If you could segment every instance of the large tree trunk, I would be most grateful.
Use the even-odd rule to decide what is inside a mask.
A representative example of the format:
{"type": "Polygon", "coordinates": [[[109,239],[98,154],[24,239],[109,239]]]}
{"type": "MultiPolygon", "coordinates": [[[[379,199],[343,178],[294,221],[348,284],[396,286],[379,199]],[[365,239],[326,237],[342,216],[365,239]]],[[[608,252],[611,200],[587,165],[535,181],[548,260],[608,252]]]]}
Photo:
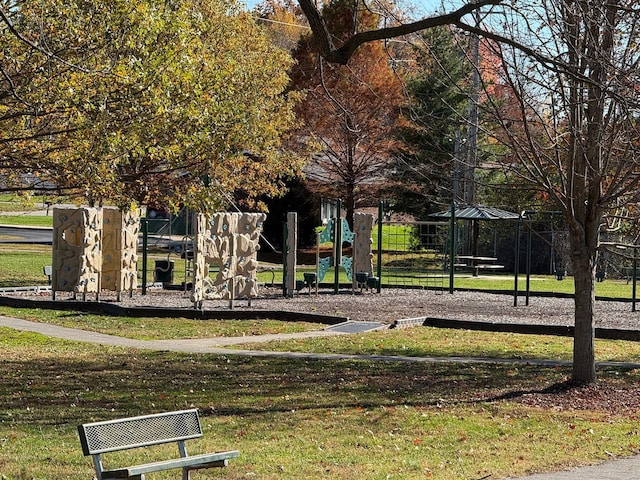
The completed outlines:
{"type": "MultiPolygon", "coordinates": [[[[574,209],[579,215],[569,222],[569,238],[575,290],[574,301],[575,305],[574,320],[575,324],[572,380],[581,383],[592,383],[596,381],[594,340],[595,336],[595,271],[597,263],[598,252],[599,227],[602,214],[598,207],[590,208],[597,203],[587,200],[576,202],[574,209]],[[575,221],[580,217],[583,221],[575,221]]],[[[597,189],[590,191],[592,196],[597,196],[597,189]]],[[[584,195],[578,198],[591,199],[584,195]]]]}
{"type": "Polygon", "coordinates": [[[595,331],[594,309],[595,303],[595,251],[590,256],[583,245],[582,249],[583,255],[572,255],[575,290],[575,326],[573,360],[573,380],[582,383],[591,383],[596,380],[594,343],[595,331]]]}

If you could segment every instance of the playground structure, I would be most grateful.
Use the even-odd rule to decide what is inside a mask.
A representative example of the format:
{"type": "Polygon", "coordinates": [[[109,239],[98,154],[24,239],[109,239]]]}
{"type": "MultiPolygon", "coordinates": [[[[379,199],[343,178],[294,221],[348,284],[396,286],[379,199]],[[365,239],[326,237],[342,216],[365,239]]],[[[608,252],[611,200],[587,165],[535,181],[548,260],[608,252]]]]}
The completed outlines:
{"type": "MultiPolygon", "coordinates": [[[[289,213],[284,233],[283,269],[284,273],[283,294],[290,297],[304,288],[317,293],[320,285],[331,288],[336,294],[340,288],[339,275],[343,271],[353,291],[366,289],[379,292],[382,286],[396,288],[418,288],[442,292],[453,283],[449,277],[451,263],[449,259],[458,257],[457,253],[450,250],[458,244],[452,239],[453,231],[451,221],[434,221],[394,220],[385,217],[383,204],[379,204],[377,220],[373,214],[355,213],[353,232],[345,219],[341,215],[339,199],[330,217],[326,219],[321,231],[317,233],[315,271],[303,273],[303,279],[296,279],[296,213],[289,213]],[[332,279],[325,281],[332,270],[334,274],[332,279]],[[374,243],[373,233],[378,233],[374,243]]],[[[495,270],[502,267],[495,265],[480,265],[485,269],[495,270]]]]}
{"type": "MultiPolygon", "coordinates": [[[[114,207],[96,208],[53,208],[52,296],[55,301],[56,292],[73,292],[74,296],[81,294],[83,302],[89,294],[94,294],[97,301],[102,290],[116,291],[119,301],[122,292],[128,291],[131,297],[137,286],[137,252],[140,218],[137,211],[124,212],[114,207]]],[[[229,299],[231,307],[235,298],[251,298],[257,296],[257,263],[258,240],[266,214],[219,213],[210,218],[203,214],[197,214],[194,248],[193,280],[191,299],[196,308],[201,308],[205,299],[229,299]],[[211,264],[219,268],[215,279],[208,278],[211,264]]]]}
{"type": "MultiPolygon", "coordinates": [[[[283,290],[286,297],[305,287],[316,292],[333,267],[333,291],[338,292],[340,272],[345,273],[352,290],[380,291],[383,275],[387,286],[444,290],[448,260],[450,229],[448,222],[395,222],[385,220],[381,206],[379,210],[376,268],[374,272],[372,237],[375,219],[371,214],[355,213],[353,231],[339,213],[327,221],[322,231],[317,234],[315,272],[305,272],[303,281],[296,279],[296,244],[297,238],[296,213],[290,213],[287,220],[283,290]]],[[[54,237],[52,287],[54,298],[57,291],[72,291],[76,294],[95,294],[97,299],[102,289],[117,291],[119,299],[122,291],[133,292],[137,286],[137,241],[141,220],[136,212],[124,213],[115,208],[89,209],[57,209],[54,213],[54,237]]],[[[191,251],[185,244],[182,252],[186,261],[184,291],[191,290],[191,299],[195,308],[202,308],[206,299],[228,299],[232,308],[235,299],[246,298],[250,300],[258,296],[257,261],[258,241],[266,214],[219,213],[210,218],[198,213],[194,219],[195,233],[189,239],[191,251]]],[[[146,291],[146,244],[143,230],[143,296],[146,291]]]]}
{"type": "MultiPolygon", "coordinates": [[[[452,294],[455,268],[463,268],[458,259],[466,258],[472,263],[463,266],[476,274],[480,270],[495,271],[504,267],[493,263],[497,259],[475,255],[464,257],[458,254],[457,232],[455,215],[448,221],[393,220],[385,216],[383,202],[379,204],[377,220],[372,214],[355,213],[353,232],[345,219],[341,217],[341,202],[337,200],[331,218],[326,219],[324,228],[317,234],[315,272],[304,272],[304,280],[296,280],[295,286],[290,280],[295,277],[295,261],[285,257],[285,280],[284,295],[289,296],[305,287],[317,294],[319,286],[334,267],[333,288],[335,294],[339,288],[339,271],[343,269],[353,291],[365,289],[380,291],[383,283],[385,287],[404,288],[418,288],[442,293],[448,286],[452,294]],[[377,225],[377,240],[375,244],[372,235],[375,222],[377,225]],[[343,247],[351,248],[352,256],[344,255],[343,247]],[[481,265],[475,262],[481,258],[485,260],[481,265]],[[374,251],[376,252],[374,269],[374,251]]],[[[499,212],[504,215],[490,219],[518,219],[519,215],[506,212],[499,212]]],[[[295,231],[295,225],[288,223],[284,234],[287,242],[287,232],[295,231]]],[[[290,257],[292,246],[287,245],[286,252],[290,257]]],[[[495,214],[496,209],[483,208],[495,214]]]]}
{"type": "MultiPolygon", "coordinates": [[[[377,238],[374,244],[376,218],[372,214],[355,213],[353,232],[344,218],[336,217],[328,219],[322,231],[317,234],[315,272],[305,271],[304,280],[296,278],[297,215],[293,211],[287,215],[283,264],[283,294],[290,297],[306,287],[317,294],[320,285],[332,287],[335,294],[340,287],[338,275],[346,275],[352,292],[367,290],[380,292],[381,287],[416,288],[453,293],[455,272],[460,258],[456,245],[456,214],[446,222],[394,221],[385,216],[381,205],[378,212],[377,238]],[[333,267],[333,282],[324,282],[333,267]]],[[[101,291],[115,291],[119,301],[124,291],[132,296],[138,285],[137,250],[141,220],[137,211],[125,213],[114,207],[97,208],[70,208],[54,207],[53,212],[53,260],[51,270],[51,288],[54,301],[57,292],[72,292],[74,297],[92,295],[98,300],[101,291]]],[[[260,270],[257,255],[265,214],[219,213],[210,218],[198,213],[195,219],[196,231],[192,238],[192,251],[182,251],[192,264],[185,272],[184,290],[189,290],[194,308],[202,309],[206,300],[228,300],[231,308],[235,299],[252,299],[259,296],[257,274],[260,270]]],[[[633,282],[633,310],[635,311],[638,251],[639,246],[612,237],[609,230],[600,243],[602,252],[596,274],[597,281],[602,281],[608,276],[627,279],[627,283],[633,282]]],[[[518,302],[518,296],[525,294],[529,303],[532,235],[542,236],[532,228],[531,212],[523,212],[516,217],[514,273],[514,307],[518,302]],[[518,275],[526,274],[526,288],[519,289],[518,275]],[[524,227],[526,246],[519,245],[524,227]],[[520,257],[524,257],[525,267],[521,273],[520,257]]],[[[545,242],[551,253],[554,272],[560,281],[567,272],[558,270],[556,239],[562,231],[552,229],[550,240],[545,242]]],[[[143,247],[143,265],[147,250],[143,247]]]]}
{"type": "Polygon", "coordinates": [[[338,278],[340,267],[344,270],[348,279],[352,283],[352,289],[366,285],[369,278],[373,277],[372,246],[371,236],[374,220],[373,215],[357,213],[354,216],[354,227],[353,232],[349,227],[347,220],[343,218],[333,218],[329,219],[323,231],[317,234],[316,251],[316,271],[314,276],[309,276],[305,283],[310,284],[309,288],[314,287],[317,293],[318,285],[324,278],[331,267],[335,267],[334,272],[334,291],[339,288],[338,278]],[[321,256],[321,244],[331,243],[332,249],[332,254],[328,256],[321,256]],[[344,244],[351,245],[352,256],[345,256],[343,250],[344,244]]]}
{"type": "Polygon", "coordinates": [[[304,280],[296,280],[297,216],[295,212],[289,212],[284,230],[285,240],[285,249],[283,253],[284,278],[283,283],[283,295],[291,297],[295,292],[307,287],[310,294],[313,288],[317,296],[319,285],[333,266],[334,268],[334,290],[337,294],[339,287],[339,275],[340,269],[344,270],[353,290],[357,288],[378,288],[378,278],[373,275],[372,233],[374,222],[374,215],[358,213],[354,214],[354,230],[350,229],[347,221],[339,216],[328,219],[322,231],[317,234],[316,241],[316,255],[315,272],[307,272],[303,274],[304,280]],[[351,248],[351,256],[345,255],[343,249],[345,244],[351,248]],[[327,249],[322,247],[330,244],[329,255],[326,255],[327,249]]]}
{"type": "Polygon", "coordinates": [[[62,208],[54,207],[53,212],[52,287],[53,300],[58,291],[73,292],[75,296],[80,293],[84,301],[87,294],[95,294],[97,300],[102,289],[116,291],[119,299],[122,292],[128,291],[130,295],[137,286],[137,241],[139,229],[139,214],[135,211],[124,213],[116,208],[62,208]]]}
{"type": "Polygon", "coordinates": [[[196,308],[202,309],[204,301],[208,299],[228,299],[231,309],[236,298],[246,298],[250,300],[258,295],[258,285],[256,276],[258,267],[257,254],[259,248],[259,236],[267,214],[260,213],[217,213],[210,218],[203,214],[196,215],[194,251],[194,277],[191,292],[191,300],[196,308]],[[209,277],[210,265],[216,265],[219,270],[214,280],[209,277]]]}

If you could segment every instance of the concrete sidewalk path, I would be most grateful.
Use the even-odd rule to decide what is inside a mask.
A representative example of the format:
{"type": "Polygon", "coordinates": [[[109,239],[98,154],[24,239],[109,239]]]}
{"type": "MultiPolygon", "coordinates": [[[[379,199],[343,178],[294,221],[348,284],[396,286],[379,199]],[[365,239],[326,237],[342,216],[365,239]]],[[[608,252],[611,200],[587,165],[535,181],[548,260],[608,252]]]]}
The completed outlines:
{"type": "MultiPolygon", "coordinates": [[[[130,348],[203,354],[240,355],[271,357],[279,357],[325,359],[329,360],[352,359],[388,361],[423,362],[492,363],[516,363],[537,364],[543,366],[551,366],[569,364],[568,362],[545,360],[472,358],[462,357],[413,357],[366,355],[322,354],[229,349],[223,346],[252,342],[264,342],[283,339],[319,337],[346,334],[329,330],[302,332],[291,334],[264,335],[245,337],[174,340],[138,340],[65,327],[0,316],[0,326],[17,330],[38,333],[49,337],[75,341],[130,348]]],[[[609,461],[598,465],[578,468],[566,471],[538,474],[516,478],[523,480],[621,480],[640,479],[640,455],[631,457],[609,461]]],[[[515,476],[506,480],[516,480],[515,476]]],[[[621,366],[630,364],[616,364],[621,366]]]]}
{"type": "MultiPolygon", "coordinates": [[[[247,337],[219,337],[200,339],[144,340],[133,339],[78,329],[59,326],[8,317],[0,316],[0,327],[4,327],[41,334],[52,338],[114,346],[151,350],[172,351],[188,353],[236,354],[247,354],[252,351],[234,350],[228,349],[223,347],[242,343],[265,342],[276,340],[284,340],[294,338],[306,338],[341,335],[339,332],[321,330],[287,334],[280,334],[262,335],[247,337]]],[[[267,352],[253,352],[257,353],[269,353],[267,352]]]]}
{"type": "Polygon", "coordinates": [[[272,357],[305,358],[331,360],[356,360],[389,361],[415,363],[436,362],[451,363],[534,364],[545,366],[569,365],[570,362],[551,360],[471,358],[473,357],[424,357],[381,355],[331,354],[298,352],[287,352],[231,349],[226,347],[239,344],[254,343],[301,338],[323,337],[350,334],[330,328],[324,330],[282,334],[259,335],[247,337],[219,337],[199,339],[143,340],[132,339],[111,335],[8,317],[0,316],[0,327],[12,328],[17,330],[38,333],[53,338],[121,347],[200,354],[204,353],[224,355],[241,355],[259,357],[272,357]]]}
{"type": "Polygon", "coordinates": [[[526,477],[512,477],[504,480],[633,480],[640,479],[640,455],[608,461],[598,465],[577,468],[572,470],[531,475],[526,477]]]}

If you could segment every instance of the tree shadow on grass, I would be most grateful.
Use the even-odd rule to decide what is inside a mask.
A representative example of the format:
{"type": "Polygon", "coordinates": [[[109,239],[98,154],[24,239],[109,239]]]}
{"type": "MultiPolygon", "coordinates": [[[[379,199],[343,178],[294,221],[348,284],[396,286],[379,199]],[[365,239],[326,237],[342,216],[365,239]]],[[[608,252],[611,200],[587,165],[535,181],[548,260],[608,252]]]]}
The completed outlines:
{"type": "Polygon", "coordinates": [[[368,408],[405,405],[426,407],[435,405],[508,400],[525,392],[556,385],[570,373],[565,369],[534,366],[519,366],[516,370],[512,365],[343,361],[191,355],[162,352],[123,351],[95,346],[83,346],[73,353],[62,355],[39,355],[36,350],[8,349],[0,366],[0,397],[4,399],[0,417],[13,422],[33,424],[76,424],[91,420],[194,407],[207,414],[246,416],[263,413],[341,408],[368,408]]]}

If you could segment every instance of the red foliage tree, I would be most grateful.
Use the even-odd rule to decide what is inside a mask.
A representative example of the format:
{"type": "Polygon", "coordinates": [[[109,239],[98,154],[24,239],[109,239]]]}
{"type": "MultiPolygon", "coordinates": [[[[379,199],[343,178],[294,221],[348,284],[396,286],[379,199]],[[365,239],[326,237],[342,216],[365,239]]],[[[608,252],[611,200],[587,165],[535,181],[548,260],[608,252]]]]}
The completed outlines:
{"type": "MultiPolygon", "coordinates": [[[[384,182],[385,170],[395,143],[390,133],[397,122],[402,95],[401,83],[389,65],[389,57],[382,43],[372,43],[362,46],[353,56],[348,66],[327,63],[316,51],[312,36],[302,38],[294,54],[296,65],[291,72],[292,88],[304,92],[304,98],[297,106],[297,114],[302,123],[297,137],[304,139],[304,147],[315,152],[307,168],[307,177],[313,189],[324,196],[341,198],[344,202],[348,220],[352,222],[354,210],[374,196],[384,182]]],[[[369,28],[378,22],[378,17],[360,5],[358,11],[354,13],[354,1],[334,0],[323,9],[323,17],[333,31],[346,37],[359,28],[369,28]]]]}

